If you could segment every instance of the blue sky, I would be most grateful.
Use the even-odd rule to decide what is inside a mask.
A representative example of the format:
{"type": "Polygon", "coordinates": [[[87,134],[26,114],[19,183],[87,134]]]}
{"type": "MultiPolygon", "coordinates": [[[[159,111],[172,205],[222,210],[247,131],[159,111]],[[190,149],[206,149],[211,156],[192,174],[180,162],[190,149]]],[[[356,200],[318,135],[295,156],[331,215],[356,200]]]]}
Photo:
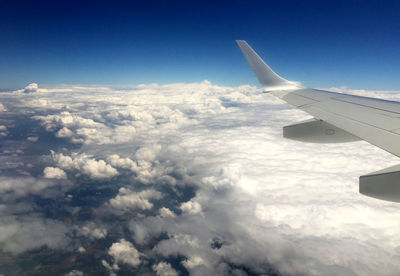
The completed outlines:
{"type": "Polygon", "coordinates": [[[0,12],[0,90],[21,88],[34,81],[42,85],[69,84],[132,85],[143,83],[199,82],[206,79],[221,85],[258,84],[236,45],[234,39],[244,39],[283,77],[314,87],[347,86],[351,88],[376,89],[400,89],[400,3],[393,1],[185,1],[2,1],[0,12]]]}

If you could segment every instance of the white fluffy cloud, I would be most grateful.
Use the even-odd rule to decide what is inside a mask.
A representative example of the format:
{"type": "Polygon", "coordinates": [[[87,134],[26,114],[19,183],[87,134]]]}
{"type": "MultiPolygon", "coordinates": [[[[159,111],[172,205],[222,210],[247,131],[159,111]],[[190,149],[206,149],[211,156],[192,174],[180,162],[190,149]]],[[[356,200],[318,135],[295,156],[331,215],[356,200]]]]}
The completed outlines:
{"type": "Polygon", "coordinates": [[[165,262],[161,262],[152,266],[153,270],[155,271],[157,276],[178,276],[178,272],[172,268],[170,264],[165,262]]]}
{"type": "Polygon", "coordinates": [[[92,222],[90,223],[89,223],[80,227],[77,227],[77,231],[78,235],[87,237],[91,239],[102,239],[106,237],[108,233],[107,229],[101,226],[96,225],[96,224],[92,222]]]}
{"type": "Polygon", "coordinates": [[[137,163],[131,159],[127,157],[125,158],[123,158],[116,154],[111,154],[107,159],[107,160],[112,166],[125,169],[128,169],[134,172],[138,171],[137,170],[137,163]]]}
{"type": "Polygon", "coordinates": [[[118,195],[110,200],[110,205],[114,208],[124,210],[126,211],[138,209],[141,210],[148,210],[153,208],[153,204],[148,200],[153,199],[161,199],[163,195],[159,192],[151,189],[150,190],[146,190],[139,192],[134,192],[126,188],[120,188],[118,195]]]}
{"type": "Polygon", "coordinates": [[[44,178],[50,178],[61,179],[65,179],[67,178],[66,174],[62,169],[55,167],[46,167],[43,172],[44,176],[44,178]]]}
{"type": "Polygon", "coordinates": [[[164,218],[171,217],[175,217],[175,213],[173,212],[169,209],[165,207],[161,207],[163,208],[160,208],[159,212],[160,216],[164,218]]]}
{"type": "Polygon", "coordinates": [[[24,88],[23,92],[26,93],[33,93],[38,91],[38,84],[36,83],[32,83],[30,84],[24,88]]]}
{"type": "Polygon", "coordinates": [[[112,244],[108,251],[108,254],[113,257],[116,263],[121,263],[129,265],[133,267],[137,266],[141,263],[141,259],[142,253],[141,253],[134,247],[132,243],[123,239],[120,240],[120,241],[112,244]]]}
{"type": "Polygon", "coordinates": [[[89,176],[94,179],[109,178],[118,175],[118,171],[110,165],[103,160],[97,160],[90,157],[84,154],[78,155],[67,156],[60,153],[56,153],[53,151],[51,152],[54,162],[63,169],[68,170],[74,170],[78,172],[89,176]]]}
{"type": "Polygon", "coordinates": [[[190,214],[197,214],[201,213],[202,209],[201,210],[201,205],[197,202],[193,201],[189,201],[181,204],[181,207],[180,207],[183,212],[186,212],[190,214]]]}

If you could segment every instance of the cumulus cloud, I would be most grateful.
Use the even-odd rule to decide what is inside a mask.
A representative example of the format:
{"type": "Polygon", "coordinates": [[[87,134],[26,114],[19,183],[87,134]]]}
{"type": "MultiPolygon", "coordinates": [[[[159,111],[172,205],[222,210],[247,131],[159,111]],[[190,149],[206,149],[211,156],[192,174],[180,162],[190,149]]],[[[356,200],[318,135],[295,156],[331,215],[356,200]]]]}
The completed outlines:
{"type": "Polygon", "coordinates": [[[103,160],[98,160],[91,158],[85,154],[77,155],[77,154],[70,156],[63,155],[62,153],[56,153],[53,151],[51,151],[52,157],[55,163],[63,169],[67,170],[76,171],[83,174],[95,179],[109,178],[118,175],[118,171],[110,165],[103,160]]]}
{"type": "Polygon", "coordinates": [[[116,154],[111,154],[107,159],[107,160],[112,166],[120,168],[128,169],[134,172],[138,171],[137,170],[137,163],[131,159],[127,157],[125,158],[123,158],[116,154]]]}
{"type": "Polygon", "coordinates": [[[138,192],[134,192],[124,187],[119,189],[118,195],[114,198],[110,200],[110,204],[113,208],[120,209],[125,211],[138,209],[141,210],[148,210],[153,208],[153,204],[148,200],[153,199],[161,199],[162,195],[160,192],[151,189],[138,192]]]}
{"type": "Polygon", "coordinates": [[[201,213],[202,209],[201,210],[201,205],[197,202],[193,201],[189,201],[181,204],[181,207],[180,207],[183,212],[186,212],[190,214],[197,214],[201,213]]]}
{"type": "Polygon", "coordinates": [[[132,243],[123,239],[120,240],[120,241],[112,244],[108,251],[108,254],[113,257],[113,258],[116,263],[126,264],[131,266],[134,267],[138,266],[141,262],[141,258],[142,254],[134,247],[132,243]]]}
{"type": "Polygon", "coordinates": [[[110,142],[110,138],[111,132],[108,128],[101,123],[89,118],[86,118],[77,114],[71,113],[68,111],[62,111],[61,113],[53,115],[39,116],[34,116],[35,119],[40,120],[42,125],[46,128],[46,130],[55,132],[55,137],[62,138],[67,138],[73,143],[79,144],[80,143],[96,143],[101,144],[110,142]]]}
{"type": "Polygon", "coordinates": [[[201,266],[206,265],[206,264],[202,257],[198,256],[192,256],[182,262],[186,269],[187,268],[188,270],[192,270],[197,267],[201,266]]]}
{"type": "Polygon", "coordinates": [[[135,155],[135,156],[137,159],[138,160],[151,161],[155,160],[156,156],[158,151],[160,151],[161,147],[160,145],[155,145],[153,146],[143,147],[138,150],[135,155]]]}
{"type": "Polygon", "coordinates": [[[26,93],[33,93],[38,91],[38,84],[36,83],[32,83],[30,84],[23,89],[23,92],[26,93]]]}
{"type": "Polygon", "coordinates": [[[169,263],[164,262],[160,262],[160,263],[153,265],[152,267],[155,272],[157,276],[177,276],[179,275],[177,271],[173,269],[169,263]]]}
{"type": "Polygon", "coordinates": [[[102,226],[96,225],[95,223],[91,222],[87,224],[76,228],[77,232],[78,235],[87,237],[94,240],[95,239],[102,239],[106,237],[108,233],[107,229],[102,226]]]}
{"type": "Polygon", "coordinates": [[[171,217],[175,217],[174,211],[173,213],[170,209],[169,209],[165,207],[162,207],[159,211],[160,216],[164,218],[171,217]]]}
{"type": "Polygon", "coordinates": [[[62,128],[56,132],[55,136],[59,138],[68,138],[73,137],[73,132],[69,129],[66,127],[64,127],[62,128]]]}
{"type": "Polygon", "coordinates": [[[44,178],[50,178],[61,179],[65,179],[67,178],[66,174],[62,169],[55,167],[46,167],[43,172],[44,176],[44,178]]]}
{"type": "Polygon", "coordinates": [[[106,260],[102,260],[102,265],[106,268],[110,275],[110,276],[114,276],[118,275],[114,272],[117,271],[121,268],[119,268],[118,264],[112,264],[112,265],[107,262],[106,260]]]}

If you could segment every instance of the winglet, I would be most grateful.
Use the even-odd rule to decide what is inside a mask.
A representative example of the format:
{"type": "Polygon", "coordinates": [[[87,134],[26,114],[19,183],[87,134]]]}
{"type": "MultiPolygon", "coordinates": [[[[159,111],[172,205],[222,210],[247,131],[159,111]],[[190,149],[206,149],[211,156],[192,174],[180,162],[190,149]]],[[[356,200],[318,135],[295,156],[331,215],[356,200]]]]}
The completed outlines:
{"type": "Polygon", "coordinates": [[[237,43],[243,54],[256,75],[259,81],[263,87],[269,90],[274,90],[274,88],[286,87],[291,86],[289,87],[297,86],[295,83],[288,81],[281,77],[272,70],[253,49],[249,46],[247,42],[243,40],[236,40],[237,43]]]}

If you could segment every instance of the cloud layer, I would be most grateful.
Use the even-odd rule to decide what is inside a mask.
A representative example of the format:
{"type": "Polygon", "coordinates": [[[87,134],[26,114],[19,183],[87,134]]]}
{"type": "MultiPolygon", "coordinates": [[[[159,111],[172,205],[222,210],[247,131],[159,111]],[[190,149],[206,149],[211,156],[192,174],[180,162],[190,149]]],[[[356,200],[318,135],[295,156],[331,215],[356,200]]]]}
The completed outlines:
{"type": "MultiPolygon", "coordinates": [[[[31,265],[39,273],[54,272],[74,275],[108,273],[112,275],[131,273],[152,273],[158,275],[177,275],[184,272],[193,275],[235,275],[258,274],[281,275],[397,275],[400,271],[399,234],[400,218],[399,205],[362,196],[358,192],[358,176],[397,164],[396,158],[364,142],[330,145],[308,144],[282,139],[281,127],[309,117],[251,86],[221,87],[205,81],[201,83],[160,85],[156,84],[141,85],[131,90],[120,90],[107,87],[64,86],[53,88],[35,88],[35,93],[12,92],[0,94],[1,177],[0,182],[0,245],[3,256],[33,258],[50,251],[64,267],[48,264],[43,266],[31,265]],[[75,262],[68,261],[73,255],[75,262]]],[[[398,100],[399,96],[391,92],[349,91],[344,88],[332,88],[339,91],[398,100]]],[[[6,267],[3,274],[24,267],[16,259],[0,265],[6,267]]]]}

